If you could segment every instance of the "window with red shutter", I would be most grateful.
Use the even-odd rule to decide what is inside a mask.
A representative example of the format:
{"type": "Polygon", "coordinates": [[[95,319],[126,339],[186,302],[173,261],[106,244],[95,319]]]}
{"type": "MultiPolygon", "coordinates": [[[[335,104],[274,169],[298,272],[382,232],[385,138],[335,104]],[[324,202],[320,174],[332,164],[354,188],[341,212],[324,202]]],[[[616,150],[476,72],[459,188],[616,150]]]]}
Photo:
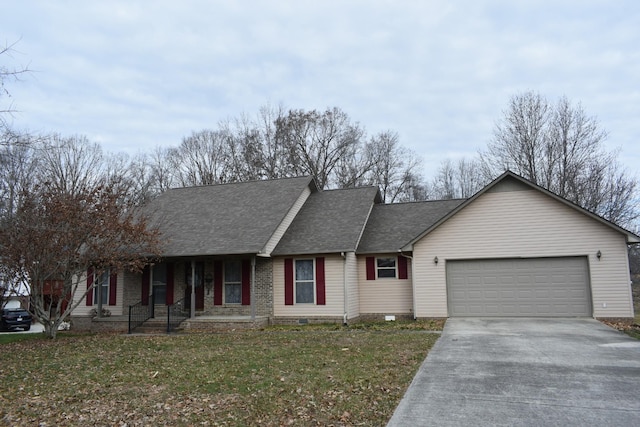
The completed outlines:
{"type": "Polygon", "coordinates": [[[403,256],[399,256],[398,259],[398,278],[401,279],[407,279],[408,277],[408,265],[407,258],[403,256]]]}
{"type": "Polygon", "coordinates": [[[325,275],[325,257],[317,257],[316,260],[316,305],[325,305],[326,303],[325,275]]]}
{"type": "Polygon", "coordinates": [[[285,305],[294,305],[294,282],[293,263],[293,259],[288,258],[284,260],[284,264],[285,292],[285,305]]]}
{"type": "Polygon", "coordinates": [[[117,304],[117,272],[114,268],[110,274],[109,281],[109,296],[108,305],[113,306],[117,304]]]}
{"type": "Polygon", "coordinates": [[[93,304],[93,289],[90,288],[93,284],[94,279],[93,268],[89,268],[87,271],[87,276],[86,280],[87,288],[88,291],[86,295],[86,305],[88,306],[92,306],[93,304]]]}
{"type": "Polygon", "coordinates": [[[376,279],[375,258],[376,257],[366,257],[366,279],[369,280],[374,280],[376,279]]]}

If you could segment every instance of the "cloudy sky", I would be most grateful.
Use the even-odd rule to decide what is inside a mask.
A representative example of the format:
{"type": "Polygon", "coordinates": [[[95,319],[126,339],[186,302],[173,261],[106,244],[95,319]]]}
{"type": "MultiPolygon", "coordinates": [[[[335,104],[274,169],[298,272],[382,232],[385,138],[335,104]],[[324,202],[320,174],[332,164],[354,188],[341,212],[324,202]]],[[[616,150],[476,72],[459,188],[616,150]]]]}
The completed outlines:
{"type": "Polygon", "coordinates": [[[634,0],[470,1],[277,1],[152,0],[146,1],[41,1],[3,1],[0,19],[0,43],[17,43],[11,58],[0,56],[3,66],[29,66],[34,72],[9,86],[13,107],[20,111],[13,116],[14,126],[35,131],[85,135],[108,151],[149,152],[155,147],[176,145],[192,131],[216,127],[219,121],[245,114],[253,115],[266,104],[305,109],[341,108],[373,134],[385,130],[396,130],[402,143],[425,158],[425,176],[431,177],[442,160],[472,156],[486,145],[511,96],[531,89],[554,101],[563,94],[581,106],[609,132],[608,149],[621,148],[620,160],[634,174],[640,170],[640,3],[634,0]]]}

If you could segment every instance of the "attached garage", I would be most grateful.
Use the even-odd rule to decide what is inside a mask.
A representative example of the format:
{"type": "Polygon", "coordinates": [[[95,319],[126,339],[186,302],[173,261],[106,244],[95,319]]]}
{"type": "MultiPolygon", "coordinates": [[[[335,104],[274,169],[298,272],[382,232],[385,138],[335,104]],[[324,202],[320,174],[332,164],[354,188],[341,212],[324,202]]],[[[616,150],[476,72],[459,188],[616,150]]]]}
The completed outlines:
{"type": "Polygon", "coordinates": [[[446,267],[449,312],[450,316],[521,317],[592,317],[591,293],[589,284],[588,263],[586,257],[560,257],[558,258],[527,258],[481,260],[449,261],[446,267]]]}

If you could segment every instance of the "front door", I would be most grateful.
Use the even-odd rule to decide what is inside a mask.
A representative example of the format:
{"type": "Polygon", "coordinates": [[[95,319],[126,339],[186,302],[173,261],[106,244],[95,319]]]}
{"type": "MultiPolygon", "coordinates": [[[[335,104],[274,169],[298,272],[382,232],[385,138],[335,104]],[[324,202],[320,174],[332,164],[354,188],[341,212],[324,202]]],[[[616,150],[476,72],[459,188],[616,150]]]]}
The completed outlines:
{"type": "MultiPolygon", "coordinates": [[[[195,293],[195,306],[196,310],[204,310],[204,286],[196,284],[195,293]]],[[[185,297],[184,295],[185,307],[190,310],[191,305],[191,285],[188,285],[185,290],[185,297]]]]}

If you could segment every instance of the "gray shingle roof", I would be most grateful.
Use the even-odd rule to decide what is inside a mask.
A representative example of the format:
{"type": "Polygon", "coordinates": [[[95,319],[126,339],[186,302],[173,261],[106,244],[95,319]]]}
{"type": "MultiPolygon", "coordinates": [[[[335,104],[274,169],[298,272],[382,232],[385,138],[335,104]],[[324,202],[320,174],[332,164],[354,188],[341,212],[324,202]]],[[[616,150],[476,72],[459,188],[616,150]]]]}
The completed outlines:
{"type": "Polygon", "coordinates": [[[452,210],[466,200],[460,199],[446,200],[375,205],[372,211],[357,251],[359,253],[370,253],[395,252],[422,233],[452,210]]]}
{"type": "Polygon", "coordinates": [[[150,206],[154,222],[160,226],[164,247],[163,256],[184,256],[238,254],[255,254],[261,250],[304,189],[309,186],[315,191],[315,185],[310,177],[236,183],[174,189],[166,191],[153,201],[150,206]]]}
{"type": "Polygon", "coordinates": [[[373,204],[380,201],[378,187],[362,187],[353,189],[330,190],[312,193],[273,252],[273,255],[299,255],[317,253],[334,253],[355,250],[370,211],[373,204]]]}

